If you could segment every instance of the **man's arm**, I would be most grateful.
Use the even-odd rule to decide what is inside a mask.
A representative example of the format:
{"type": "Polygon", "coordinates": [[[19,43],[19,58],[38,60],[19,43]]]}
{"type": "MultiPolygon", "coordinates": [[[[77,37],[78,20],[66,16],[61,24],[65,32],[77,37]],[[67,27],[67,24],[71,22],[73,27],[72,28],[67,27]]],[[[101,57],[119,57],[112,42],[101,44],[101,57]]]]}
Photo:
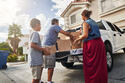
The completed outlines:
{"type": "Polygon", "coordinates": [[[50,55],[50,48],[48,46],[47,48],[43,48],[39,46],[35,43],[31,43],[31,48],[33,48],[37,50],[41,51],[46,55],[50,55]]]}
{"type": "Polygon", "coordinates": [[[56,28],[55,26],[55,31],[59,33],[61,33],[65,35],[70,37],[70,39],[73,39],[73,36],[69,33],[71,32],[67,32],[63,30],[58,26],[56,28]]]}
{"type": "Polygon", "coordinates": [[[64,31],[65,30],[60,30],[60,33],[65,34],[63,35],[69,36],[71,40],[75,40],[77,38],[74,36],[70,34],[72,33],[68,32],[64,31]]]}
{"type": "Polygon", "coordinates": [[[82,40],[83,40],[88,37],[89,30],[90,28],[89,23],[88,25],[85,21],[83,24],[84,30],[83,28],[83,32],[84,34],[80,36],[79,35],[79,39],[78,37],[74,42],[74,44],[79,41],[82,40]]]}
{"type": "Polygon", "coordinates": [[[33,48],[40,51],[43,51],[44,49],[36,44],[36,43],[31,42],[31,48],[33,48]]]}
{"type": "Polygon", "coordinates": [[[60,30],[60,34],[61,33],[65,35],[71,37],[69,36],[73,36],[69,33],[71,32],[67,32],[63,30],[60,30]]]}

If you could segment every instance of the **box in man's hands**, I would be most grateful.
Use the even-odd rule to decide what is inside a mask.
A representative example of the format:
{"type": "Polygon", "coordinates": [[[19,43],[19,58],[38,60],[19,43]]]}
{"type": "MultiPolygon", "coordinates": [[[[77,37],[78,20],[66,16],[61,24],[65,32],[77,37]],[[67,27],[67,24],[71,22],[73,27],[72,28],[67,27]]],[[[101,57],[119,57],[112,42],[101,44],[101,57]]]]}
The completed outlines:
{"type": "Polygon", "coordinates": [[[54,45],[50,46],[44,46],[43,49],[44,47],[46,51],[44,51],[44,55],[51,55],[56,53],[56,46],[54,45]]]}
{"type": "Polygon", "coordinates": [[[82,34],[79,32],[71,32],[72,35],[76,37],[74,39],[70,39],[70,40],[72,44],[72,49],[82,48],[83,46],[83,45],[82,41],[80,41],[74,44],[73,42],[82,34]]]}

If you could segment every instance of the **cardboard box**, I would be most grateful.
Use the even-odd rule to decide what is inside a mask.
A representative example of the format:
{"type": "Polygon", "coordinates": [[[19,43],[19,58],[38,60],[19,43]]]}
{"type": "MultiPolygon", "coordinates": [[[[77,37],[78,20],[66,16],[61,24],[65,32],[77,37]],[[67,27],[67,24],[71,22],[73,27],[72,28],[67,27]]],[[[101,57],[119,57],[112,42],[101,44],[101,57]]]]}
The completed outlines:
{"type": "MultiPolygon", "coordinates": [[[[82,48],[83,44],[83,43],[84,42],[80,41],[76,44],[75,45],[73,44],[74,40],[80,36],[82,34],[79,32],[71,32],[71,36],[72,35],[76,38],[71,39],[67,39],[62,37],[61,39],[57,40],[58,51],[68,51],[73,49],[82,48]]],[[[65,37],[67,37],[66,35],[65,37]]]]}
{"type": "Polygon", "coordinates": [[[82,48],[83,46],[83,42],[81,41],[77,42],[79,43],[73,44],[72,45],[72,49],[82,48]]]}
{"type": "Polygon", "coordinates": [[[82,48],[83,44],[82,41],[80,41],[74,45],[74,43],[73,45],[74,40],[66,39],[68,40],[61,40],[61,39],[57,41],[58,51],[68,51],[73,49],[82,48]]]}
{"type": "Polygon", "coordinates": [[[59,39],[61,40],[57,40],[58,51],[66,51],[71,50],[71,46],[72,46],[70,39],[65,40],[59,39]]]}
{"type": "Polygon", "coordinates": [[[45,55],[50,55],[55,54],[57,50],[56,51],[56,46],[54,45],[52,46],[46,46],[42,47],[45,48],[47,52],[44,52],[45,55]]]}
{"type": "Polygon", "coordinates": [[[72,35],[76,37],[72,40],[71,41],[72,45],[72,49],[82,48],[83,46],[83,42],[81,41],[77,42],[79,43],[73,44],[73,43],[75,40],[76,39],[82,34],[79,32],[71,32],[72,35]]]}
{"type": "Polygon", "coordinates": [[[71,36],[72,35],[77,37],[81,35],[81,33],[79,32],[71,32],[71,36]]]}

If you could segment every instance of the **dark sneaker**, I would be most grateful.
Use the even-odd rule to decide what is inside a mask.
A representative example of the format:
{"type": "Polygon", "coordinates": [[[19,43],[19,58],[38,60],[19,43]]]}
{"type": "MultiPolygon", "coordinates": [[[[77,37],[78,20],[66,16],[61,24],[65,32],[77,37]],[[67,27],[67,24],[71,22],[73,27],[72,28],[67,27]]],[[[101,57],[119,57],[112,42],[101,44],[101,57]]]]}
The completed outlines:
{"type": "Polygon", "coordinates": [[[55,83],[53,81],[50,83],[55,83]]]}
{"type": "MultiPolygon", "coordinates": [[[[50,83],[55,83],[53,81],[50,83]]],[[[49,82],[44,82],[47,83],[49,82]]]]}

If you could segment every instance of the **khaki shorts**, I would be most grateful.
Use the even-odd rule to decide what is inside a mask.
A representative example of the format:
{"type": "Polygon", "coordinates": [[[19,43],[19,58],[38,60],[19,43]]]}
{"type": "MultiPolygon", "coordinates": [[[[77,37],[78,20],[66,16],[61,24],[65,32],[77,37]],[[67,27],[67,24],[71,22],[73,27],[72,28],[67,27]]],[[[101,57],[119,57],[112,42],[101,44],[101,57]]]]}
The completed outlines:
{"type": "Polygon", "coordinates": [[[32,66],[34,67],[30,67],[32,72],[33,79],[39,79],[40,81],[41,77],[41,76],[43,68],[42,66],[32,66]]]}
{"type": "Polygon", "coordinates": [[[55,67],[56,57],[55,59],[55,54],[51,55],[44,56],[44,68],[54,68],[55,67]]]}

